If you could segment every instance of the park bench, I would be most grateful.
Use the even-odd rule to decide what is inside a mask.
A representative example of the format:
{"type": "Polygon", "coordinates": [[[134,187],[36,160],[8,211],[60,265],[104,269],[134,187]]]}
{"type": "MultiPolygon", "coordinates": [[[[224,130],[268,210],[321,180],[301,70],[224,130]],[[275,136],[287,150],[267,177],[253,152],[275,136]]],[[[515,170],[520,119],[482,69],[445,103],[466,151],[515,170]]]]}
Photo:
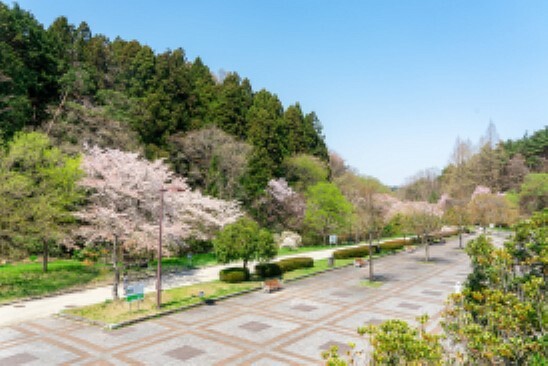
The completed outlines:
{"type": "Polygon", "coordinates": [[[358,268],[363,267],[367,264],[367,261],[361,258],[356,258],[354,261],[354,266],[358,268]]]}
{"type": "Polygon", "coordinates": [[[273,291],[280,290],[282,287],[280,280],[276,279],[267,279],[269,280],[265,280],[263,284],[263,289],[265,292],[269,292],[269,293],[273,291]]]}

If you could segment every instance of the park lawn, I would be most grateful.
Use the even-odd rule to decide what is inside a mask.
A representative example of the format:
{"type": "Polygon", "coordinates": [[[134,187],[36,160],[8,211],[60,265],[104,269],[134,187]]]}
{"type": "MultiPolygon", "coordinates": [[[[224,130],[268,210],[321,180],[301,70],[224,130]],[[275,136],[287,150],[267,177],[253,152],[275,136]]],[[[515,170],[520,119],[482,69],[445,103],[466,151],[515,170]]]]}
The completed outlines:
{"type": "Polygon", "coordinates": [[[99,304],[90,305],[85,307],[64,310],[65,313],[109,324],[118,323],[148,316],[153,316],[162,312],[172,310],[191,305],[197,304],[209,299],[213,299],[260,287],[261,283],[258,281],[252,281],[232,284],[219,281],[214,281],[162,291],[162,306],[160,311],[156,307],[156,293],[154,292],[145,294],[145,298],[141,303],[133,302],[130,310],[130,305],[123,300],[115,301],[109,300],[99,304]],[[205,293],[203,299],[198,296],[201,290],[205,293]]]}
{"type": "Polygon", "coordinates": [[[67,289],[97,283],[107,283],[111,278],[108,267],[102,264],[97,264],[87,265],[82,262],[73,260],[57,260],[49,263],[47,273],[42,273],[42,263],[5,264],[0,266],[0,303],[3,303],[19,299],[44,295],[53,293],[67,289]]]}
{"type": "MultiPolygon", "coordinates": [[[[331,267],[328,266],[328,260],[326,259],[314,260],[314,267],[308,268],[303,268],[284,273],[282,278],[285,280],[290,280],[313,274],[319,272],[324,271],[331,267]]],[[[342,267],[354,262],[354,259],[336,259],[334,268],[342,267]]]]}
{"type": "MultiPolygon", "coordinates": [[[[214,265],[218,264],[217,259],[214,253],[210,252],[211,253],[205,253],[193,254],[191,260],[186,257],[178,257],[162,258],[162,266],[164,270],[178,269],[183,268],[196,268],[214,265]]],[[[158,261],[154,260],[149,264],[153,267],[157,266],[157,262],[158,261]]]]}

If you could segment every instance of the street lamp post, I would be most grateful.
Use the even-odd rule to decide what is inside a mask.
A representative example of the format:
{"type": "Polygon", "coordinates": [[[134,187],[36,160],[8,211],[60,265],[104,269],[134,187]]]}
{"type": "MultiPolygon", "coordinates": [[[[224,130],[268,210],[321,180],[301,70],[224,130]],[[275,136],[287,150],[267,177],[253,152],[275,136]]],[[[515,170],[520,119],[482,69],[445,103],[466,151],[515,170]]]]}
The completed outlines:
{"type": "Polygon", "coordinates": [[[160,204],[159,227],[159,241],[157,259],[157,267],[156,300],[156,305],[159,310],[161,306],[161,294],[162,288],[161,290],[162,272],[162,230],[163,226],[164,206],[164,193],[168,190],[163,187],[160,191],[160,204]]]}
{"type": "Polygon", "coordinates": [[[168,188],[162,187],[160,190],[160,204],[159,227],[159,235],[157,259],[158,263],[157,264],[156,295],[156,305],[159,310],[161,306],[162,278],[162,239],[164,208],[164,192],[170,191],[183,192],[185,189],[177,187],[168,188]]]}

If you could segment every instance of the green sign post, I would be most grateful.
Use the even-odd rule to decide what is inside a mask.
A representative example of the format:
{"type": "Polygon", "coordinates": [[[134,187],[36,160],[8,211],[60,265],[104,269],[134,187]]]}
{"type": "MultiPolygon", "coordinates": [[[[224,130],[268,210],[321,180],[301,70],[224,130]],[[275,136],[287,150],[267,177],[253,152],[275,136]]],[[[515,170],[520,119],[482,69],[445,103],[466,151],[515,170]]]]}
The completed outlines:
{"type": "Polygon", "coordinates": [[[131,303],[135,301],[142,301],[144,298],[144,285],[142,284],[137,284],[135,285],[131,285],[126,287],[126,300],[130,305],[130,310],[131,308],[131,303]]]}

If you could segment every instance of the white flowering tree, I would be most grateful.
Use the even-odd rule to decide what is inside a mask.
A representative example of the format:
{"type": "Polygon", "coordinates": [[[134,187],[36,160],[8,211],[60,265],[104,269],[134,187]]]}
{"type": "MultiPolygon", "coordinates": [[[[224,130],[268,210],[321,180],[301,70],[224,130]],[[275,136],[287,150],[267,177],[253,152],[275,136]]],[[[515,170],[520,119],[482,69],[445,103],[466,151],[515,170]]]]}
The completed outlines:
{"type": "Polygon", "coordinates": [[[265,225],[272,227],[273,226],[280,225],[276,228],[281,230],[286,229],[297,230],[301,229],[306,207],[306,203],[303,196],[292,189],[284,178],[272,179],[268,182],[266,189],[265,196],[260,200],[258,205],[261,212],[258,216],[262,216],[265,225]]]}
{"type": "Polygon", "coordinates": [[[199,192],[191,190],[183,178],[175,176],[161,159],[151,162],[141,158],[135,153],[124,152],[114,149],[103,149],[96,147],[87,148],[83,157],[82,167],[86,175],[79,183],[89,191],[88,202],[76,215],[83,222],[76,234],[88,242],[107,241],[133,252],[149,251],[156,248],[158,241],[160,215],[163,215],[163,232],[165,237],[173,240],[193,237],[203,239],[207,239],[225,225],[234,222],[241,214],[238,204],[204,196],[199,192]],[[161,210],[161,198],[163,198],[163,214],[161,210]]]}

